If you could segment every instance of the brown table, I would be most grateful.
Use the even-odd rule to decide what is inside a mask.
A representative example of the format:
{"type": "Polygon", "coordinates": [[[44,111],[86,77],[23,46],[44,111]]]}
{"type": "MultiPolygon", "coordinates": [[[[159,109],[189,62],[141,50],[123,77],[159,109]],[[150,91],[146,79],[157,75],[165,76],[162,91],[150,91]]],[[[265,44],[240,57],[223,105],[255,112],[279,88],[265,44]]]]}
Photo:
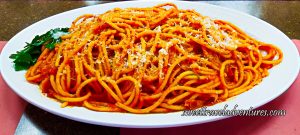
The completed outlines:
{"type": "MultiPolygon", "coordinates": [[[[38,0],[34,1],[0,1],[0,14],[1,18],[0,25],[1,26],[0,33],[0,40],[9,40],[14,35],[26,27],[40,20],[52,15],[80,7],[104,3],[113,1],[104,1],[99,2],[95,1],[53,1],[38,0]]],[[[213,4],[231,8],[242,11],[262,19],[278,28],[291,38],[300,38],[300,1],[205,1],[212,4],[213,4]]],[[[27,133],[42,134],[46,133],[51,134],[93,134],[93,133],[114,135],[112,134],[119,134],[119,128],[115,128],[100,126],[86,124],[70,120],[53,115],[29,104],[25,110],[15,134],[27,133]]]]}

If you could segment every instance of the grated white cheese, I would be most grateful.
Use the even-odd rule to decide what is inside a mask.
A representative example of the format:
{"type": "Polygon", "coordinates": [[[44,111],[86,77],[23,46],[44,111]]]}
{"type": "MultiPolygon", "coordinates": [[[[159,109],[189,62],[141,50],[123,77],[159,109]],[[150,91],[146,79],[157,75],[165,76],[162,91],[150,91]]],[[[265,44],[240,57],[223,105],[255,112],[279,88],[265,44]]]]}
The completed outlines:
{"type": "Polygon", "coordinates": [[[207,61],[209,59],[201,57],[200,60],[205,61],[207,61]]]}
{"type": "Polygon", "coordinates": [[[216,44],[217,43],[212,36],[209,35],[207,36],[209,40],[210,40],[212,44],[216,44]]]}
{"type": "Polygon", "coordinates": [[[204,25],[206,28],[207,29],[213,29],[218,30],[220,28],[218,24],[214,23],[214,20],[213,20],[208,17],[206,17],[203,21],[204,25]]]}
{"type": "Polygon", "coordinates": [[[183,13],[180,13],[178,14],[179,16],[180,19],[183,15],[183,13]]]}
{"type": "Polygon", "coordinates": [[[98,59],[94,62],[99,64],[103,63],[98,59]]]}
{"type": "Polygon", "coordinates": [[[128,66],[128,62],[127,63],[126,61],[124,65],[126,69],[128,66]]]}
{"type": "Polygon", "coordinates": [[[142,50],[142,48],[141,43],[138,43],[137,46],[138,50],[142,50]]]}
{"type": "Polygon", "coordinates": [[[132,61],[132,63],[131,61],[132,65],[137,65],[137,61],[132,61]]]}
{"type": "Polygon", "coordinates": [[[146,51],[146,55],[153,55],[150,51],[146,51]]]}
{"type": "Polygon", "coordinates": [[[131,54],[131,49],[128,49],[127,52],[127,54],[131,54]]]}
{"type": "Polygon", "coordinates": [[[164,78],[164,75],[161,69],[159,72],[159,74],[160,78],[164,78]]]}
{"type": "Polygon", "coordinates": [[[146,61],[146,55],[142,55],[140,62],[145,63],[146,61]]]}
{"type": "Polygon", "coordinates": [[[203,21],[204,25],[207,29],[211,27],[211,22],[210,18],[206,17],[203,21]]]}
{"type": "Polygon", "coordinates": [[[132,10],[131,13],[138,14],[144,14],[144,12],[143,12],[132,10]]]}
{"type": "Polygon", "coordinates": [[[162,47],[159,51],[159,53],[164,54],[162,55],[167,55],[169,53],[163,48],[162,47]]]}
{"type": "Polygon", "coordinates": [[[247,46],[248,49],[253,50],[255,48],[252,46],[247,46]]]}
{"type": "Polygon", "coordinates": [[[161,32],[161,26],[160,25],[156,27],[153,31],[156,32],[161,32]]]}
{"type": "Polygon", "coordinates": [[[213,22],[213,26],[215,29],[219,29],[221,27],[219,25],[213,22]]]}
{"type": "Polygon", "coordinates": [[[193,19],[197,21],[201,20],[201,18],[197,16],[192,16],[193,19]]]}
{"type": "Polygon", "coordinates": [[[181,44],[179,47],[184,50],[184,48],[181,44]]]}

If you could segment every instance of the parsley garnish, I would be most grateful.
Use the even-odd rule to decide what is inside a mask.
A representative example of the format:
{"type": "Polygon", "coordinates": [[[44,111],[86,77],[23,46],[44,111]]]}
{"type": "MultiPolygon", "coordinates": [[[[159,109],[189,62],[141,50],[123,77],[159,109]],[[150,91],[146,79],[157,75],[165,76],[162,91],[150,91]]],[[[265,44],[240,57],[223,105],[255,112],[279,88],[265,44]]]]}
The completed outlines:
{"type": "Polygon", "coordinates": [[[41,49],[42,45],[51,50],[54,49],[56,44],[61,42],[61,36],[64,35],[68,34],[68,29],[70,28],[54,28],[56,29],[52,29],[44,34],[40,35],[36,35],[34,39],[29,43],[26,42],[27,45],[25,46],[23,50],[19,51],[18,51],[14,54],[10,55],[10,57],[8,58],[14,59],[14,68],[16,71],[25,70],[29,68],[31,66],[35,64],[38,58],[42,52],[41,49]]]}

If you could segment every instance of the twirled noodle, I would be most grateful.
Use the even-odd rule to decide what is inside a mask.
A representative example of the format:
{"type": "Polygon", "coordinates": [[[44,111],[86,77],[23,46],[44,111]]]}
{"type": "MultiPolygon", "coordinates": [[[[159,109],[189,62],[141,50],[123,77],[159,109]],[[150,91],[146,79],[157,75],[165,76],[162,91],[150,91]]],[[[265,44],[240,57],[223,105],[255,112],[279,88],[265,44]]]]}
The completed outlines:
{"type": "Polygon", "coordinates": [[[221,20],[213,20],[192,10],[181,10],[171,3],[167,3],[146,8],[128,8],[124,9],[116,8],[99,15],[86,14],[79,17],[73,22],[69,30],[70,34],[63,36],[61,43],[57,44],[54,50],[44,49],[36,64],[27,71],[26,77],[29,82],[38,83],[43,93],[63,103],[61,107],[70,106],[83,106],[94,111],[109,111],[139,113],[159,113],[198,108],[207,105],[212,105],[244,92],[261,82],[264,77],[268,76],[268,70],[282,61],[283,55],[280,49],[273,45],[258,41],[251,37],[231,23],[221,20]]]}

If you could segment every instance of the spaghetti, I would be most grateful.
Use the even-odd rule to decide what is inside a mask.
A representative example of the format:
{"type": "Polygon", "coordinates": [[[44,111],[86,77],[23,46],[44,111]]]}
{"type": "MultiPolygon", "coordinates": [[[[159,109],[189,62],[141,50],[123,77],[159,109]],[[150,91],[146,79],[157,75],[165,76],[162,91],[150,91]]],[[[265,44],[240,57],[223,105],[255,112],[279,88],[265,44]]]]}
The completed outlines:
{"type": "Polygon", "coordinates": [[[128,8],[124,9],[116,8],[99,15],[85,14],[74,20],[69,30],[70,34],[62,36],[62,42],[56,45],[55,49],[42,48],[42,53],[35,64],[26,72],[26,78],[29,82],[38,83],[43,93],[50,97],[62,102],[62,107],[69,106],[83,106],[89,109],[97,111],[143,113],[159,113],[193,109],[208,105],[212,105],[247,91],[262,81],[264,77],[268,76],[268,70],[282,61],[283,55],[280,49],[273,45],[258,41],[251,37],[231,23],[221,20],[213,20],[192,10],[181,10],[171,3],[166,3],[157,6],[145,8],[128,8]]]}

